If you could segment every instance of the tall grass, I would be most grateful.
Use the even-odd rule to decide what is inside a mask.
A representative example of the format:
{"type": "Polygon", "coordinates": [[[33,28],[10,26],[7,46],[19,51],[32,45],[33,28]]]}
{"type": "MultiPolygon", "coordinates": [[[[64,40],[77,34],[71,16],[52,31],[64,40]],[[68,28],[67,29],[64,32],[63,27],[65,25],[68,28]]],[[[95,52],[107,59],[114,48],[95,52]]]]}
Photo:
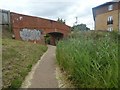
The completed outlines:
{"type": "Polygon", "coordinates": [[[72,33],[69,39],[63,40],[58,43],[56,53],[57,61],[60,66],[63,70],[67,72],[68,79],[69,79],[73,82],[76,87],[83,88],[117,88],[118,86],[118,38],[118,34],[113,32],[101,32],[92,31],[88,32],[78,32],[72,33]]]}

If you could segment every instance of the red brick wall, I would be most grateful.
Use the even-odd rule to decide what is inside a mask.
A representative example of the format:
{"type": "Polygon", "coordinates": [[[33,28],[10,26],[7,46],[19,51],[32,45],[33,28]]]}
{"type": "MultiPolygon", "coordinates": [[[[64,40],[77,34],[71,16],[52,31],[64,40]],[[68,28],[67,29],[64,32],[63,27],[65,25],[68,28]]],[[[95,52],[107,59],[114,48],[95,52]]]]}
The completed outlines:
{"type": "MultiPolygon", "coordinates": [[[[13,31],[15,35],[15,37],[17,40],[21,40],[20,34],[20,30],[24,28],[30,29],[32,30],[34,29],[41,30],[43,31],[41,36],[40,39],[41,40],[36,40],[36,42],[40,43],[44,42],[44,35],[51,32],[58,32],[62,33],[64,37],[68,36],[68,35],[70,32],[70,27],[66,25],[52,20],[40,18],[32,16],[31,16],[20,14],[15,13],[11,12],[11,20],[13,31]]],[[[34,42],[34,40],[31,41],[34,42]]]]}

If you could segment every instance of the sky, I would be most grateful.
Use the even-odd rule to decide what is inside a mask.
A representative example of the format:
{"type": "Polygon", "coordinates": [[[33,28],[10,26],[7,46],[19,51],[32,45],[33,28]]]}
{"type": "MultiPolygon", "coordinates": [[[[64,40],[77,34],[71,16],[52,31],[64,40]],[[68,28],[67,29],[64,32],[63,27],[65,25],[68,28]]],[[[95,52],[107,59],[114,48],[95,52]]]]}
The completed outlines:
{"type": "Polygon", "coordinates": [[[35,16],[44,18],[53,20],[57,20],[58,18],[58,17],[63,19],[65,20],[67,25],[72,26],[73,26],[76,21],[76,16],[77,18],[77,24],[81,24],[82,23],[87,25],[87,27],[91,28],[89,29],[94,29],[94,23],[92,11],[92,8],[104,3],[107,2],[112,1],[110,0],[0,0],[0,9],[10,10],[12,12],[20,13],[22,14],[35,16]]]}

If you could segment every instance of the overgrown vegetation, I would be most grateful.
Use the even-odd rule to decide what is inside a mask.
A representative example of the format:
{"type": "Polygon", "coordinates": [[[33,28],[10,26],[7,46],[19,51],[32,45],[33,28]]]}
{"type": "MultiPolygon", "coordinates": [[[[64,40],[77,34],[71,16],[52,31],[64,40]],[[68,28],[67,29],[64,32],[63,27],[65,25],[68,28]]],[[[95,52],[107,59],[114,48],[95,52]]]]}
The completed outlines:
{"type": "Polygon", "coordinates": [[[65,20],[61,19],[63,18],[58,18],[57,21],[63,24],[65,24],[65,20]]]}
{"type": "Polygon", "coordinates": [[[8,31],[7,30],[5,31],[4,29],[3,36],[4,34],[2,41],[2,75],[3,85],[3,89],[6,88],[10,88],[8,89],[12,88],[11,90],[13,90],[13,88],[18,88],[20,87],[25,78],[25,77],[31,69],[32,67],[40,58],[47,49],[47,47],[39,44],[35,44],[28,42],[19,41],[12,39],[11,39],[12,34],[8,31]]]}
{"type": "Polygon", "coordinates": [[[49,34],[45,34],[47,35],[45,37],[44,35],[45,41],[46,44],[50,44],[50,38],[49,34]]]}
{"type": "Polygon", "coordinates": [[[13,32],[11,31],[13,30],[9,29],[11,28],[6,25],[2,26],[2,38],[5,39],[3,38],[7,38],[11,39],[12,37],[13,32]]]}
{"type": "Polygon", "coordinates": [[[87,31],[91,29],[87,27],[86,24],[84,24],[80,23],[82,24],[74,25],[71,29],[71,31],[87,31]]]}
{"type": "Polygon", "coordinates": [[[62,70],[66,72],[67,74],[68,79],[72,81],[75,86],[79,88],[117,88],[118,86],[118,33],[112,32],[107,32],[93,31],[90,31],[86,32],[73,32],[70,37],[71,38],[63,40],[58,43],[56,53],[57,61],[62,70]]]}

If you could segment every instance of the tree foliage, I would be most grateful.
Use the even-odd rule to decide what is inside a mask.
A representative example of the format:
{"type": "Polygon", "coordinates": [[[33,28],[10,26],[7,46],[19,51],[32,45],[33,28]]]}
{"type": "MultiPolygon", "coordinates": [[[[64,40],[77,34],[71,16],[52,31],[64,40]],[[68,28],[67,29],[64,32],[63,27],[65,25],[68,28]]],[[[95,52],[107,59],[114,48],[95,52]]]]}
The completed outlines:
{"type": "Polygon", "coordinates": [[[91,29],[87,27],[86,24],[77,24],[79,25],[75,25],[72,27],[72,31],[87,31],[91,29]]]}
{"type": "Polygon", "coordinates": [[[65,20],[61,19],[63,18],[58,18],[57,21],[61,23],[65,24],[65,20]]]}

